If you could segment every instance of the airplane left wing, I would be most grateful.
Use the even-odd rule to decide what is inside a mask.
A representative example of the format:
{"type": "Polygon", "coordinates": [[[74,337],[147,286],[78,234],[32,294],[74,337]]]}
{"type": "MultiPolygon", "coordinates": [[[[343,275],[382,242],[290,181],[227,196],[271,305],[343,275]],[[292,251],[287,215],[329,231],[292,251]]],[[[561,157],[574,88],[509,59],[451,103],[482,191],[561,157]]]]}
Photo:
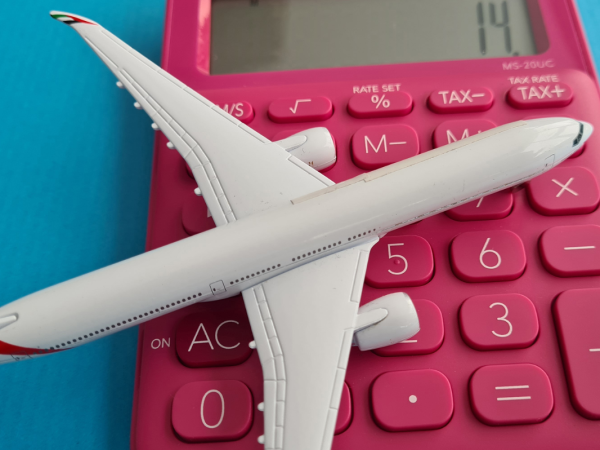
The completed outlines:
{"type": "Polygon", "coordinates": [[[244,300],[262,367],[264,380],[264,397],[265,449],[306,450],[330,450],[332,442],[350,349],[352,344],[369,252],[378,237],[363,244],[311,262],[243,291],[244,300]]]}
{"type": "Polygon", "coordinates": [[[172,147],[178,151],[191,168],[206,203],[217,226],[224,225],[257,212],[287,204],[294,199],[334,184],[331,180],[266,138],[245,125],[153,63],[95,22],[74,14],[52,11],[50,16],[72,27],[97,54],[119,80],[118,85],[127,89],[136,100],[135,106],[146,111],[154,122],[154,128],[162,131],[169,140],[172,147]]]}

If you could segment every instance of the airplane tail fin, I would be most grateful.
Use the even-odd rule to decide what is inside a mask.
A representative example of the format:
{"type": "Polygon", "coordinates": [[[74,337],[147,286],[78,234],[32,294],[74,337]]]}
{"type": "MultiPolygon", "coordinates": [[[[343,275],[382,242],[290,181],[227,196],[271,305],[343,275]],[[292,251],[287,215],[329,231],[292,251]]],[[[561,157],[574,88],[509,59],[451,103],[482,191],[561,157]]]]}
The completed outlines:
{"type": "Polygon", "coordinates": [[[74,24],[81,23],[92,25],[98,25],[97,23],[91,20],[81,16],[69,13],[58,11],[50,11],[50,16],[56,20],[60,21],[70,26],[74,24]]]}

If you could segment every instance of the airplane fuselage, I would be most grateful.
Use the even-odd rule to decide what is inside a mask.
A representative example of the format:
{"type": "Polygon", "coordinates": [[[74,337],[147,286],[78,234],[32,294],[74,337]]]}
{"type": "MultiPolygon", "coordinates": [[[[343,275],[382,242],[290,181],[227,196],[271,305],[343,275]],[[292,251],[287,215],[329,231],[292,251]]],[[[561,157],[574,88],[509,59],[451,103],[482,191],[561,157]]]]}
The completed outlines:
{"type": "Polygon", "coordinates": [[[579,147],[572,142],[582,131],[580,123],[570,119],[542,119],[507,125],[354,178],[294,200],[289,205],[259,213],[37,292],[0,308],[0,363],[72,348],[196,302],[217,300],[231,297],[274,276],[321,257],[384,235],[388,232],[475,199],[524,182],[564,160],[579,147]]]}

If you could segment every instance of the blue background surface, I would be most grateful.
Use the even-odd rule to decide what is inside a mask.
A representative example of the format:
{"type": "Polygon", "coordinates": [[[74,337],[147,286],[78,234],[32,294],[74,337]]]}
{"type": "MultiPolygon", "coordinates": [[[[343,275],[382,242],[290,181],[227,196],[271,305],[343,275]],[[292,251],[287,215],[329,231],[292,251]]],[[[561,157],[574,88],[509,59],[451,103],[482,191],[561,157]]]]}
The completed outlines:
{"type": "MultiPolygon", "coordinates": [[[[114,77],[82,40],[72,30],[50,19],[48,10],[55,9],[81,14],[99,22],[156,63],[160,61],[165,5],[165,0],[29,0],[3,2],[0,32],[0,116],[3,132],[0,147],[0,305],[40,289],[143,252],[154,135],[146,115],[132,107],[133,99],[127,92],[116,89],[114,77]]],[[[0,366],[0,449],[128,449],[137,338],[137,327],[70,351],[31,361],[0,366]]],[[[579,6],[596,63],[600,66],[600,2],[596,0],[578,0],[579,6]]]]}

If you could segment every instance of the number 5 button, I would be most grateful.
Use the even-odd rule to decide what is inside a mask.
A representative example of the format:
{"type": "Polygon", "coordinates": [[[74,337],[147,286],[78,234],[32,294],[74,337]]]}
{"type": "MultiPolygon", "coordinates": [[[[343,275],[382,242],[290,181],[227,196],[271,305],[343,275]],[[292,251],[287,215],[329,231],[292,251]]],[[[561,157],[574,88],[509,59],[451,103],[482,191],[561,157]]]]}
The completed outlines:
{"type": "Polygon", "coordinates": [[[483,295],[471,297],[463,303],[459,313],[459,321],[463,338],[468,345],[477,350],[494,350],[524,348],[530,346],[535,340],[538,334],[539,326],[536,310],[532,302],[525,296],[518,294],[500,294],[498,295],[483,295]]]}
{"type": "Polygon", "coordinates": [[[450,253],[453,270],[456,276],[465,282],[482,282],[515,280],[523,274],[526,264],[525,250],[521,239],[513,232],[506,230],[489,230],[491,231],[470,232],[464,233],[456,237],[452,243],[450,253]]]}
{"type": "Polygon", "coordinates": [[[432,277],[434,266],[433,254],[429,243],[421,236],[385,236],[372,248],[366,275],[366,282],[373,287],[384,288],[415,286],[425,285],[432,277]]]}

